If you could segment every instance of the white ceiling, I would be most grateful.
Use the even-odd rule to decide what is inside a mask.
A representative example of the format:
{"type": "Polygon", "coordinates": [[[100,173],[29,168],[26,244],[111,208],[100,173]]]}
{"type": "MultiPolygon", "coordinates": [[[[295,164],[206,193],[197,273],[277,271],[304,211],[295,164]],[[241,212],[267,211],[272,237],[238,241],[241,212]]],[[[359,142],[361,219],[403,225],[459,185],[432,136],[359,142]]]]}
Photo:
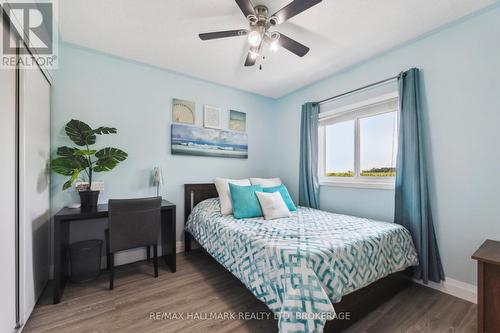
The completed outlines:
{"type": "MultiPolygon", "coordinates": [[[[311,51],[304,58],[300,58],[283,49],[268,55],[263,63],[263,71],[257,67],[243,68],[248,46],[245,36],[201,42],[197,35],[202,32],[247,28],[246,20],[234,0],[64,0],[59,2],[60,14],[60,29],[63,40],[89,48],[156,66],[263,95],[277,98],[347,67],[496,2],[498,0],[326,0],[275,29],[310,47],[311,51]]],[[[253,0],[254,5],[265,4],[274,13],[291,0],[253,0]]]]}

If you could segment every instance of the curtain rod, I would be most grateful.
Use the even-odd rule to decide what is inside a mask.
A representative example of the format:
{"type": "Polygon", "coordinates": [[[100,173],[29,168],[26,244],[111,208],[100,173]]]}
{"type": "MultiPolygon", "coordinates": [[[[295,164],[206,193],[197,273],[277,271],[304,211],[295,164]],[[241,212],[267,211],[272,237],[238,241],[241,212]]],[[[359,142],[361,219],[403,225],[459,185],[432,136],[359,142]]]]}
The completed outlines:
{"type": "MultiPolygon", "coordinates": [[[[390,81],[395,80],[400,78],[401,74],[398,74],[398,75],[373,83],[367,85],[347,92],[328,98],[317,102],[314,102],[314,104],[322,104],[350,94],[363,90],[379,85],[386,83],[390,81]]],[[[406,75],[405,73],[402,75],[406,75]]]]}

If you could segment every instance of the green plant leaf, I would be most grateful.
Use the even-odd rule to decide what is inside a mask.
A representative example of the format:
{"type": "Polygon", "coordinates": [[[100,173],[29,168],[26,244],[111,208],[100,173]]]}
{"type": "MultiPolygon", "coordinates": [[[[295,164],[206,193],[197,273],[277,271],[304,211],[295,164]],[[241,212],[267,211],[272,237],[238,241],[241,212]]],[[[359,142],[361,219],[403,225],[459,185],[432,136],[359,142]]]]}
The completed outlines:
{"type": "Polygon", "coordinates": [[[88,167],[88,162],[87,158],[84,157],[83,154],[78,153],[79,149],[65,146],[64,146],[57,148],[57,155],[63,157],[74,159],[76,163],[80,165],[81,169],[84,169],[88,167]]]}
{"type": "Polygon", "coordinates": [[[120,162],[120,161],[124,161],[128,156],[129,155],[125,152],[117,148],[106,147],[98,151],[95,155],[98,160],[104,159],[111,158],[120,162]]]}
{"type": "Polygon", "coordinates": [[[60,157],[51,161],[51,170],[59,174],[67,176],[73,176],[75,172],[81,173],[79,172],[83,171],[83,169],[81,165],[77,159],[70,157],[60,157]]]}
{"type": "Polygon", "coordinates": [[[96,140],[96,136],[94,132],[90,127],[90,126],[85,123],[81,121],[73,119],[67,123],[65,129],[67,135],[76,145],[81,146],[90,145],[95,144],[96,140]]]}
{"type": "Polygon", "coordinates": [[[74,171],[70,179],[63,184],[63,188],[61,189],[65,190],[71,187],[72,185],[77,179],[81,171],[84,171],[82,170],[74,170],[74,171]]]}
{"type": "Polygon", "coordinates": [[[83,156],[76,156],[74,157],[80,166],[80,167],[82,170],[87,168],[89,167],[89,163],[87,159],[83,156]]]}
{"type": "Polygon", "coordinates": [[[104,172],[112,170],[119,162],[124,161],[128,157],[127,153],[119,149],[115,148],[106,147],[98,151],[94,156],[98,159],[96,162],[96,166],[92,169],[96,172],[104,172]]]}
{"type": "Polygon", "coordinates": [[[74,182],[70,179],[71,180],[66,181],[63,185],[62,189],[63,191],[71,187],[73,183],[74,182]]]}
{"type": "Polygon", "coordinates": [[[90,156],[94,155],[97,151],[95,150],[83,150],[77,149],[74,154],[77,156],[90,156]]]}
{"type": "Polygon", "coordinates": [[[59,156],[66,157],[70,157],[74,156],[75,152],[78,149],[65,146],[64,146],[57,148],[57,155],[59,156]]]}
{"type": "Polygon", "coordinates": [[[94,133],[99,135],[108,134],[115,134],[117,133],[117,129],[116,128],[106,127],[101,126],[93,131],[94,133]]]}
{"type": "Polygon", "coordinates": [[[119,163],[112,161],[107,161],[106,163],[100,164],[97,165],[93,167],[93,171],[96,172],[107,172],[113,169],[119,163]]]}

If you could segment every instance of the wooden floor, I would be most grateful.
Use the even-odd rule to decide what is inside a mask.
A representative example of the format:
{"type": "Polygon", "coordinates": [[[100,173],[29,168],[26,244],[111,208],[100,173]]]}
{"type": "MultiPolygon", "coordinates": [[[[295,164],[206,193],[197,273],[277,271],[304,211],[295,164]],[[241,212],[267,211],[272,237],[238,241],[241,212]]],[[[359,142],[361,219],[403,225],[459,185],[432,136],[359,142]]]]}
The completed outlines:
{"type": "MultiPolygon", "coordinates": [[[[222,332],[277,332],[277,322],[273,319],[268,320],[217,318],[213,320],[205,319],[212,313],[219,315],[227,312],[227,316],[251,315],[272,316],[264,304],[258,301],[238,280],[203,252],[195,251],[187,255],[178,253],[177,262],[177,273],[171,273],[165,265],[160,266],[160,276],[156,279],[152,277],[153,266],[145,261],[119,267],[115,270],[115,288],[112,292],[107,289],[108,284],[107,275],[103,274],[98,280],[83,285],[68,284],[60,304],[54,305],[50,304],[50,292],[44,295],[31,316],[23,332],[72,332],[201,332],[205,333],[222,332]],[[165,314],[163,318],[152,319],[151,314],[158,313],[165,314]]],[[[476,332],[476,305],[422,286],[414,285],[397,295],[364,318],[351,326],[346,332],[476,332]]]]}

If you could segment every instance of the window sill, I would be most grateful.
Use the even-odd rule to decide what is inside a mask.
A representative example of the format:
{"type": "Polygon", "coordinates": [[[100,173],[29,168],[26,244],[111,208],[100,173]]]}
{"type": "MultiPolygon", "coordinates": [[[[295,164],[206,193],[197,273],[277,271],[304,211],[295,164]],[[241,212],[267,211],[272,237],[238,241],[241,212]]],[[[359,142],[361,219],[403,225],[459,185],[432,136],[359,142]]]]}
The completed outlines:
{"type": "Polygon", "coordinates": [[[395,190],[395,183],[390,181],[384,182],[364,181],[348,180],[337,180],[323,179],[319,181],[320,186],[342,187],[353,188],[377,189],[390,190],[395,190]]]}

